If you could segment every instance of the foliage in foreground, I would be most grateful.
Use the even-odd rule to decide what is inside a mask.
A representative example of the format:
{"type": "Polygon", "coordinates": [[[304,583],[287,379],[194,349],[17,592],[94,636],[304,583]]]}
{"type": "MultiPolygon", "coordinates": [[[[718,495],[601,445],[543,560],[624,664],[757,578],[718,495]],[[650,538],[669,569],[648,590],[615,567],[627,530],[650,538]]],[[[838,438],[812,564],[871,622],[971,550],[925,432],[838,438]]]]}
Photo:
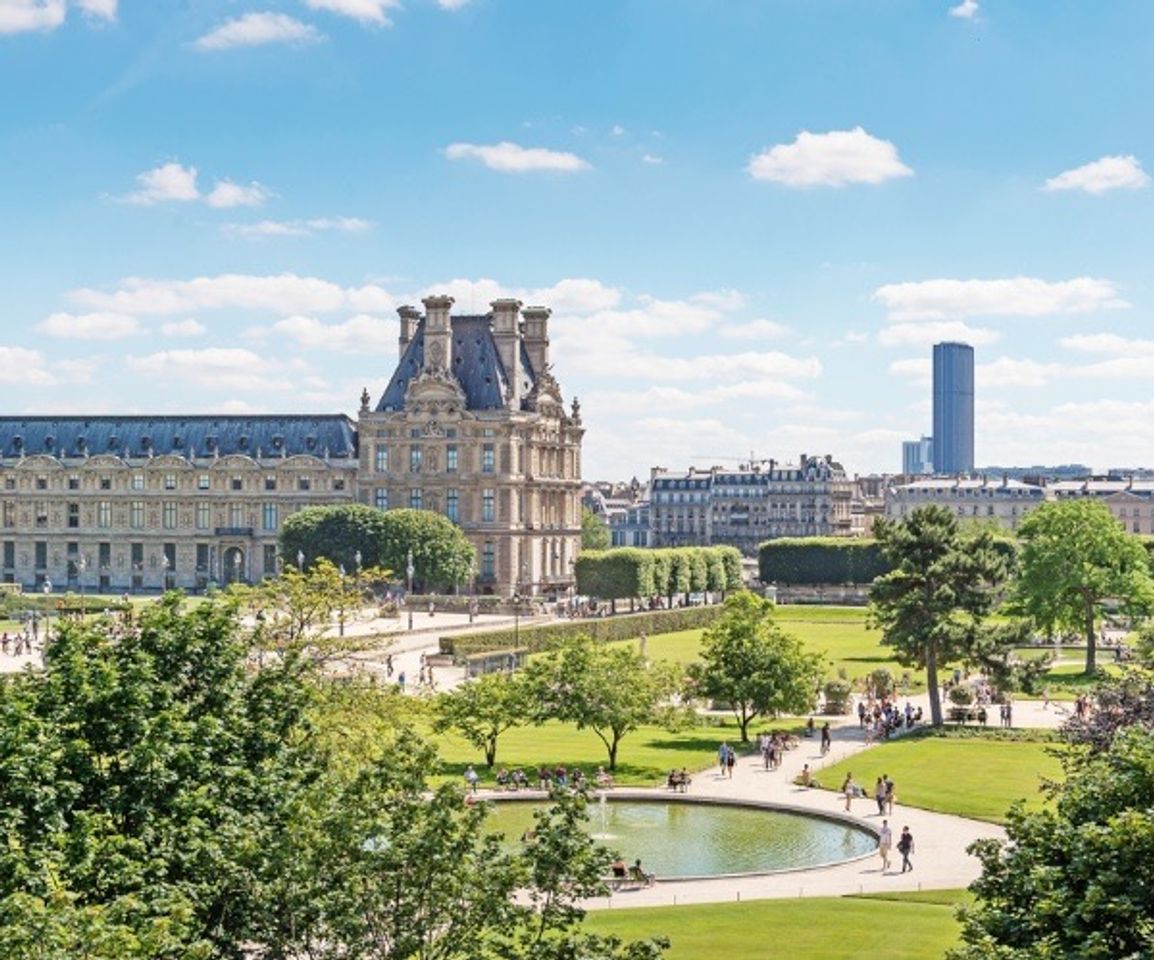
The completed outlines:
{"type": "Polygon", "coordinates": [[[1013,810],[1007,827],[1008,841],[980,840],[970,848],[982,862],[983,876],[971,886],[978,903],[963,914],[963,947],[950,953],[951,960],[1140,960],[1154,955],[1154,812],[1149,803],[1154,791],[1154,732],[1136,726],[1119,733],[1107,751],[1072,752],[1067,759],[1067,780],[1056,790],[1056,808],[1036,813],[1013,810]]]}
{"type": "Polygon", "coordinates": [[[560,795],[537,827],[542,842],[515,850],[502,849],[483,829],[483,810],[464,805],[459,787],[446,785],[430,794],[425,777],[436,766],[435,755],[410,732],[389,727],[396,705],[384,698],[365,731],[389,738],[386,750],[319,725],[342,715],[355,727],[359,700],[372,692],[327,686],[308,657],[268,655],[260,667],[230,603],[210,602],[187,612],[173,596],[143,613],[137,629],[119,631],[107,623],[68,625],[47,652],[45,669],[0,679],[0,958],[154,960],[412,958],[542,958],[546,960],[649,960],[661,952],[657,943],[626,944],[582,932],[579,899],[600,893],[607,855],[579,830],[583,796],[560,795]]]}

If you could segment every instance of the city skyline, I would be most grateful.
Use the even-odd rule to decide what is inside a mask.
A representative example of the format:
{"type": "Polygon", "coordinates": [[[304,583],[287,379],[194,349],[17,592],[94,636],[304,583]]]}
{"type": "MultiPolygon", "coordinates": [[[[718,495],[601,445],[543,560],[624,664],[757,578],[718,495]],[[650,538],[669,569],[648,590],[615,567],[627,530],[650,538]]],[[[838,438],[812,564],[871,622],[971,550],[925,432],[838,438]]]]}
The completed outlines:
{"type": "Polygon", "coordinates": [[[0,84],[22,92],[0,120],[6,313],[0,348],[3,413],[355,413],[362,386],[377,396],[396,362],[397,306],[436,292],[455,296],[459,312],[484,312],[501,295],[553,308],[553,359],[567,396],[583,403],[586,478],[647,476],[650,469],[830,453],[852,473],[893,470],[899,443],[929,429],[931,344],[956,338],[976,346],[978,463],[1150,464],[1154,440],[1154,340],[1148,336],[1151,189],[1143,165],[1154,153],[1140,79],[1154,10],[1136,0],[1109,5],[1069,0],[1042,9],[982,0],[846,0],[842,3],[596,3],[574,10],[508,0],[294,0],[262,3],[113,0],[0,0],[0,84]]]}

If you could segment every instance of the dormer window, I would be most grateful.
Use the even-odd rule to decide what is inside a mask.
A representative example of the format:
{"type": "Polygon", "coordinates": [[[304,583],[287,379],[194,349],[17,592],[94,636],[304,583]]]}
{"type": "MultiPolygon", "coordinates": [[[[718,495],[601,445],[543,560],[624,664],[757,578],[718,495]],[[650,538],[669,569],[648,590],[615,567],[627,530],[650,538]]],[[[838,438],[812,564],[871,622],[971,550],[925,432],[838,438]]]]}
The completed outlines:
{"type": "Polygon", "coordinates": [[[120,441],[117,435],[111,435],[108,440],[108,450],[115,450],[119,449],[120,441]]]}
{"type": "Polygon", "coordinates": [[[50,451],[54,448],[55,444],[55,438],[52,434],[45,437],[44,443],[45,449],[50,451]]]}
{"type": "Polygon", "coordinates": [[[238,438],[238,449],[244,450],[248,448],[250,441],[248,436],[243,435],[238,438]]]}

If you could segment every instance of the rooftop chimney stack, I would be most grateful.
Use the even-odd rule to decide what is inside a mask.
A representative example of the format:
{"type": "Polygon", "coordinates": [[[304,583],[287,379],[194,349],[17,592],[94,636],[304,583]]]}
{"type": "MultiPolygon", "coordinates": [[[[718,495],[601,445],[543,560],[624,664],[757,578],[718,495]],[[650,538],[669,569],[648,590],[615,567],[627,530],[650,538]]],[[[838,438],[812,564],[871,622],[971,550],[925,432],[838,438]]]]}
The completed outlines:
{"type": "Polygon", "coordinates": [[[522,302],[515,299],[499,299],[491,302],[493,333],[499,357],[509,383],[509,398],[515,410],[520,407],[523,372],[521,368],[521,323],[520,314],[522,302]]]}
{"type": "Polygon", "coordinates": [[[521,312],[524,322],[524,342],[529,361],[535,374],[539,376],[544,372],[549,363],[549,347],[548,322],[552,311],[546,307],[532,306],[524,308],[521,312]]]}
{"type": "Polygon", "coordinates": [[[424,352],[423,372],[448,371],[450,364],[451,332],[450,310],[455,300],[449,296],[431,296],[423,299],[426,312],[425,321],[424,352]]]}
{"type": "Polygon", "coordinates": [[[405,305],[398,308],[397,312],[400,318],[399,356],[402,356],[415,335],[421,316],[419,311],[411,305],[405,305]]]}

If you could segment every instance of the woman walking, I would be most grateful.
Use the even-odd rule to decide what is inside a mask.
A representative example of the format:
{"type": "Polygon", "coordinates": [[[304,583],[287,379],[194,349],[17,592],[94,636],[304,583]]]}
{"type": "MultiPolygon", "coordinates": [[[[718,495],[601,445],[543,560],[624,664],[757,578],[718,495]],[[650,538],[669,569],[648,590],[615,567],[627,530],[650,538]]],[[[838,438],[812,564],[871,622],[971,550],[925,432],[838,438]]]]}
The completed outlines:
{"type": "Polygon", "coordinates": [[[851,803],[857,792],[857,786],[852,778],[852,774],[847,774],[841,789],[845,800],[845,806],[844,808],[846,812],[852,812],[851,807],[851,803]]]}
{"type": "Polygon", "coordinates": [[[897,848],[902,857],[902,873],[914,870],[910,857],[914,851],[914,840],[908,826],[904,826],[901,835],[897,844],[897,848]]]}

